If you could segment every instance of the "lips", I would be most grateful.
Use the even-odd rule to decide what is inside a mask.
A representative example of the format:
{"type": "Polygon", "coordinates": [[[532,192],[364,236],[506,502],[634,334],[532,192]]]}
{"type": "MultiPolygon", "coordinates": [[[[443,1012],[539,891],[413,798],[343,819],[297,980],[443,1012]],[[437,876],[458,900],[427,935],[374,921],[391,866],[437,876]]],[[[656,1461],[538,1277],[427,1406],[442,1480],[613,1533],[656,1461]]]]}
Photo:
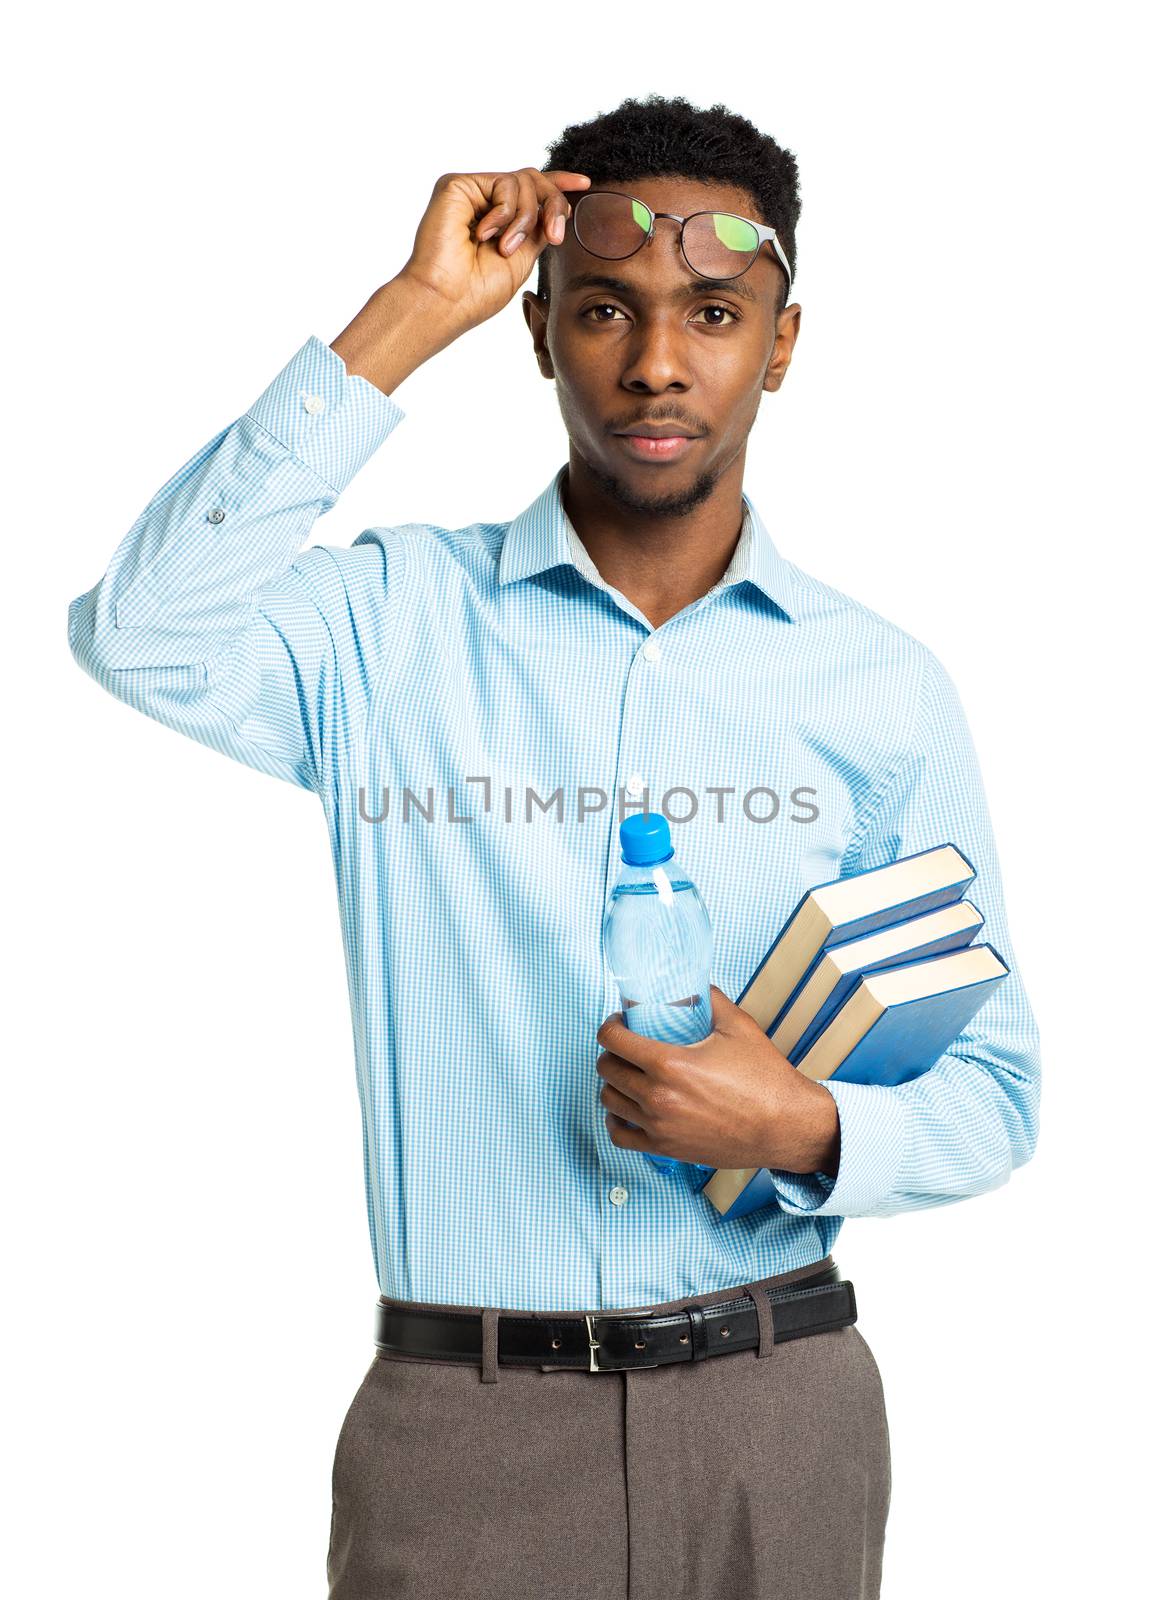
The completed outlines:
{"type": "Polygon", "coordinates": [[[629,434],[617,434],[616,438],[635,458],[647,461],[672,461],[684,454],[698,442],[695,438],[679,435],[659,437],[629,434]]]}

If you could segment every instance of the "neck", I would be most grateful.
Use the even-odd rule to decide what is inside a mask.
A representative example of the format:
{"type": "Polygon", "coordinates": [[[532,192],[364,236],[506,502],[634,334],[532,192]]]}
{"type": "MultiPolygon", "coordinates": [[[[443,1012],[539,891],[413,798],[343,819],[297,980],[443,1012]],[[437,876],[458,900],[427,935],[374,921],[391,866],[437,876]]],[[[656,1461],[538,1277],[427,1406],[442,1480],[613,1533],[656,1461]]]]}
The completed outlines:
{"type": "Polygon", "coordinates": [[[592,471],[570,443],[568,469],[560,481],[565,512],[604,580],[636,605],[655,628],[702,596],[723,576],[738,544],[745,512],[742,500],[744,452],[740,453],[699,502],[679,512],[628,503],[592,471]]]}

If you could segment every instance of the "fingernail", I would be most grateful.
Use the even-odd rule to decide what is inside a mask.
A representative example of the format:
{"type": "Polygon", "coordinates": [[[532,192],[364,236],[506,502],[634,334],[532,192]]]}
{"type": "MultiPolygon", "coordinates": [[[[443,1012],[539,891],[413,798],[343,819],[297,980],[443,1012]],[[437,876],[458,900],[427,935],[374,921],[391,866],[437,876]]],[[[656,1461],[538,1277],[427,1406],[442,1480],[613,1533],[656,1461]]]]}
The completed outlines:
{"type": "Polygon", "coordinates": [[[520,231],[513,235],[508,243],[509,251],[514,251],[526,236],[525,231],[520,231]]]}
{"type": "Polygon", "coordinates": [[[482,243],[494,236],[499,231],[497,226],[489,229],[479,236],[482,243]]]}

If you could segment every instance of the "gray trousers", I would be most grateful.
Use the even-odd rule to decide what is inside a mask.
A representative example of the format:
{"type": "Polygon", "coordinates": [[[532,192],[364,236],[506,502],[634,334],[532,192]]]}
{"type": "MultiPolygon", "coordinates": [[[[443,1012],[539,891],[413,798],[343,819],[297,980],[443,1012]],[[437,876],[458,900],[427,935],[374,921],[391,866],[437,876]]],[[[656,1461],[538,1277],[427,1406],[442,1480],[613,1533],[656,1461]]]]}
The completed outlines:
{"type": "MultiPolygon", "coordinates": [[[[892,1472],[883,1385],[875,1359],[856,1325],[691,1362],[607,1373],[498,1365],[493,1339],[498,1311],[480,1307],[486,1338],[481,1365],[376,1353],[343,1419],[332,1466],[333,1513],[327,1561],[328,1600],[745,1600],[878,1600],[892,1472]]],[[[811,1266],[653,1307],[664,1312],[795,1281],[831,1265],[830,1256],[811,1266]]]]}

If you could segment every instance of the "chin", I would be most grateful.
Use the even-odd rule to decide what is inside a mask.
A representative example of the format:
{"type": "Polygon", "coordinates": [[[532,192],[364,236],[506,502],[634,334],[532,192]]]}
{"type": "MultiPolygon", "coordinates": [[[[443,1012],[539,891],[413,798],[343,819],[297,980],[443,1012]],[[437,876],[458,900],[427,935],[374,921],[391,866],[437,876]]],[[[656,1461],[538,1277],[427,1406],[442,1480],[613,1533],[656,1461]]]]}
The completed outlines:
{"type": "Polygon", "coordinates": [[[656,481],[664,478],[669,470],[651,464],[648,470],[639,470],[636,465],[624,473],[598,473],[600,485],[610,497],[625,507],[642,515],[675,518],[686,515],[707,500],[717,486],[718,474],[710,469],[694,469],[689,476],[671,474],[671,482],[667,484],[656,481]]]}

